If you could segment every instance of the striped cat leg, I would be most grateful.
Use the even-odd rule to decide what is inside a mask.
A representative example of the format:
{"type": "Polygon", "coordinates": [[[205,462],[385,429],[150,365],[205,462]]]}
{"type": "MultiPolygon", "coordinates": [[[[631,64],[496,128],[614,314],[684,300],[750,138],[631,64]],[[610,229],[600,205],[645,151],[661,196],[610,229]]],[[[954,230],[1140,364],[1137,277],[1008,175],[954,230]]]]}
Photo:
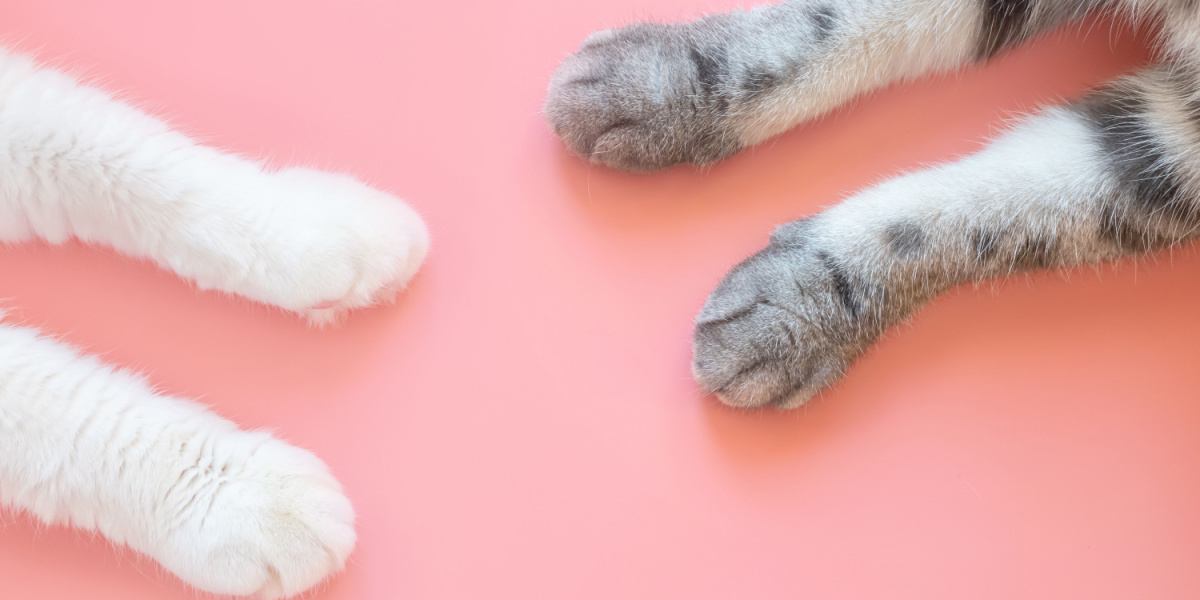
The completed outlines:
{"type": "MultiPolygon", "coordinates": [[[[898,81],[987,59],[1045,29],[1118,2],[1098,0],[791,0],[780,4],[717,15],[682,25],[641,24],[594,34],[554,74],[546,105],[547,117],[569,147],[592,161],[623,169],[648,170],[680,163],[709,163],[764,140],[823,113],[864,92],[898,81]]],[[[1129,0],[1120,4],[1132,13],[1152,14],[1177,0],[1129,0]]]]}
{"type": "Polygon", "coordinates": [[[1200,98],[1197,75],[1190,68],[1158,67],[1115,83],[1072,106],[1052,108],[1027,119],[979,153],[958,162],[900,177],[868,190],[813,217],[778,228],[767,248],[735,267],[712,295],[696,321],[693,371],[700,385],[733,406],[799,406],[832,382],[888,327],[906,318],[933,296],[955,285],[1024,270],[1077,265],[1165,247],[1191,237],[1200,227],[1200,98]]]}

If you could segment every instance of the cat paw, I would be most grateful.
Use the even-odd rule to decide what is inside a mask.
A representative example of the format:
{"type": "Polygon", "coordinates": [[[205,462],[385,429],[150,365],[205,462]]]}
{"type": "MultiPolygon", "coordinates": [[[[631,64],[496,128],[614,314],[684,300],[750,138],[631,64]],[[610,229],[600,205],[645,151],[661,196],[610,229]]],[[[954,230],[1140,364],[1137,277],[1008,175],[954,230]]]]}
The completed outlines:
{"type": "Polygon", "coordinates": [[[565,60],[553,76],[544,110],[552,126],[570,149],[593,162],[625,170],[647,171],[681,163],[708,164],[727,156],[740,148],[736,137],[727,125],[728,95],[723,81],[727,67],[721,43],[721,19],[716,17],[688,25],[642,24],[595,33],[586,40],[579,51],[565,60]]]}
{"type": "Polygon", "coordinates": [[[779,228],[768,247],[735,267],[710,296],[696,320],[693,347],[693,375],[700,386],[727,405],[742,408],[765,406],[792,408],[803,405],[824,388],[833,383],[883,330],[877,315],[882,295],[873,283],[857,275],[838,258],[821,249],[810,239],[809,224],[802,221],[779,228]]]}
{"type": "Polygon", "coordinates": [[[311,588],[343,567],[355,544],[354,511],[336,481],[318,457],[263,434],[239,433],[250,450],[244,463],[228,466],[197,467],[183,472],[179,482],[168,495],[172,504],[179,504],[179,522],[154,556],[167,568],[194,587],[210,593],[270,599],[292,597],[311,588]]]}
{"type": "Polygon", "coordinates": [[[422,219],[401,200],[361,183],[352,177],[305,169],[290,169],[270,174],[267,194],[247,217],[256,220],[246,231],[250,259],[243,267],[241,277],[224,287],[244,296],[300,314],[312,324],[321,325],[334,321],[347,311],[389,301],[413,277],[428,252],[429,236],[422,219]]]}

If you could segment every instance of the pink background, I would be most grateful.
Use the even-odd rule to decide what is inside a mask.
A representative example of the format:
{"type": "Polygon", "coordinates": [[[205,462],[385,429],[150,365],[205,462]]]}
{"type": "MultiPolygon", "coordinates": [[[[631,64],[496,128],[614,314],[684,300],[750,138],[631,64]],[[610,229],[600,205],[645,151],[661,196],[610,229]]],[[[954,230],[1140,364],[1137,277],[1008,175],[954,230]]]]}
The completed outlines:
{"type": "MultiPolygon", "coordinates": [[[[1103,24],[1062,33],[981,70],[888,91],[710,170],[632,176],[589,167],[564,152],[538,113],[549,73],[589,31],[643,17],[673,19],[735,4],[732,0],[536,0],[464,3],[107,0],[103,2],[8,2],[0,19],[0,38],[102,82],[216,145],[245,153],[351,171],[407,198],[425,214],[435,235],[433,258],[397,306],[360,313],[339,329],[319,333],[267,309],[194,290],[150,266],[82,247],[19,247],[0,251],[0,293],[19,319],[151,376],[165,391],[198,397],[246,426],[269,427],[324,456],[346,485],[360,513],[361,543],[347,571],[315,596],[326,600],[710,598],[831,599],[1200,598],[1200,372],[1196,367],[1200,257],[1190,248],[1119,266],[1029,277],[949,294],[890,336],[838,388],[804,410],[786,414],[732,412],[701,396],[688,377],[690,320],[726,268],[763,244],[773,224],[804,215],[888,174],[968,153],[1014,113],[1063,97],[1148,60],[1144,41],[1103,24]]],[[[0,598],[157,600],[196,596],[148,562],[92,537],[7,514],[0,529],[0,598]]]]}

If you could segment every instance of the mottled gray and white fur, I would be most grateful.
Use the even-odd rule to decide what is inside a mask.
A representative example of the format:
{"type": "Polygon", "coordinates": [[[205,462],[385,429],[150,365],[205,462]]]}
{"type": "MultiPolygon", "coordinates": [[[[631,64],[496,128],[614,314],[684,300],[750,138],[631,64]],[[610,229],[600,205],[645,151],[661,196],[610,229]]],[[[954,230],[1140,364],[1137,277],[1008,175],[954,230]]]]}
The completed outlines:
{"type": "Polygon", "coordinates": [[[978,153],[957,162],[905,175],[864,191],[819,214],[777,228],[766,248],[735,267],[711,295],[696,321],[693,371],[698,382],[729,405],[795,407],[835,381],[883,332],[941,292],[956,285],[1022,270],[1074,266],[1167,247],[1191,238],[1200,226],[1200,3],[1195,0],[792,0],[781,4],[708,17],[685,25],[642,24],[596,33],[555,73],[546,109],[555,130],[572,149],[595,162],[623,169],[650,170],[678,163],[708,164],[780,133],[865,92],[896,81],[985,61],[1046,29],[1102,11],[1119,12],[1160,32],[1162,62],[1098,90],[1080,101],[1030,115],[978,153]]]}

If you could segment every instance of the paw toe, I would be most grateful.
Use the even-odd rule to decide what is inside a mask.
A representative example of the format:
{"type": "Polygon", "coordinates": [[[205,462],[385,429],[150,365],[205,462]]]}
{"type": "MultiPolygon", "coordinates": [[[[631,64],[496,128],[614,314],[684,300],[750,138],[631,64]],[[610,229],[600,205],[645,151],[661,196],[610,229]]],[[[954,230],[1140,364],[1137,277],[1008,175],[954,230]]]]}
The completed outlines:
{"type": "Polygon", "coordinates": [[[426,257],[429,247],[429,233],[423,221],[415,211],[397,198],[369,187],[349,177],[301,169],[293,169],[276,174],[297,200],[292,214],[304,249],[276,267],[275,276],[283,298],[278,304],[301,313],[315,326],[335,322],[345,312],[392,300],[416,273],[426,257]]]}
{"type": "Polygon", "coordinates": [[[586,40],[579,51],[564,61],[552,79],[545,110],[553,129],[570,149],[591,161],[616,168],[639,171],[657,169],[684,162],[703,164],[717,160],[735,150],[734,137],[727,134],[717,100],[699,83],[700,67],[692,60],[693,46],[685,27],[646,24],[595,33],[586,40]]]}
{"type": "Polygon", "coordinates": [[[709,298],[696,323],[693,345],[693,375],[699,385],[726,404],[735,407],[773,406],[790,409],[805,403],[835,380],[871,339],[870,331],[845,308],[839,298],[837,283],[817,253],[800,245],[774,244],[734,268],[709,298]]]}
{"type": "MultiPolygon", "coordinates": [[[[264,598],[291,597],[306,591],[343,568],[355,544],[354,511],[335,480],[321,462],[310,453],[269,438],[257,445],[247,462],[236,469],[238,475],[214,482],[207,509],[178,529],[160,559],[163,564],[200,589],[213,593],[264,598]]],[[[245,434],[251,438],[262,434],[245,434]]]]}

